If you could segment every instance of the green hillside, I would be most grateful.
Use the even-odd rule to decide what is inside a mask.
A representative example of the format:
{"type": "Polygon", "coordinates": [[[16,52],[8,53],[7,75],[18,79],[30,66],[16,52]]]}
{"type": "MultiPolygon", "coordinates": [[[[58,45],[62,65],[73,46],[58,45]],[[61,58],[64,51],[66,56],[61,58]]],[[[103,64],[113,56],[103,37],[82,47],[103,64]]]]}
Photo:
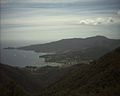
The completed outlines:
{"type": "Polygon", "coordinates": [[[61,80],[50,86],[40,95],[38,96],[119,96],[120,94],[120,90],[119,92],[120,86],[120,47],[118,48],[112,52],[105,55],[99,59],[93,62],[87,66],[83,67],[82,66],[82,71],[80,66],[77,70],[75,70],[73,71],[66,76],[66,77],[61,79],[61,80]]]}

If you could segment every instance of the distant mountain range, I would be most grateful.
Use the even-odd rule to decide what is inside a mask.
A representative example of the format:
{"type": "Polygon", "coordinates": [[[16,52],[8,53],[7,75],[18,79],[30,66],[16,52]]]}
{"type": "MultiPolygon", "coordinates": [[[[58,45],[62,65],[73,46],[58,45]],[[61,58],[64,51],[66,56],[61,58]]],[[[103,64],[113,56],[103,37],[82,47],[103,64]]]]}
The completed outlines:
{"type": "Polygon", "coordinates": [[[37,52],[49,52],[54,53],[56,54],[52,54],[41,56],[39,57],[44,57],[46,62],[52,62],[63,63],[68,65],[69,64],[88,63],[92,61],[97,59],[103,55],[120,46],[120,39],[110,39],[103,36],[95,36],[95,37],[81,38],[65,39],[62,40],[49,43],[34,45],[26,46],[18,48],[18,49],[27,50],[33,50],[37,52]]]}
{"type": "Polygon", "coordinates": [[[120,86],[120,47],[116,49],[109,53],[108,53],[97,60],[94,61],[89,64],[79,64],[68,67],[63,68],[46,66],[46,67],[39,68],[36,72],[30,72],[24,69],[8,66],[9,65],[0,64],[0,96],[47,96],[119,96],[120,94],[120,90],[119,92],[120,86]],[[26,94],[29,93],[31,94],[26,94]]]}
{"type": "Polygon", "coordinates": [[[81,38],[79,38],[65,39],[53,42],[43,44],[39,44],[27,46],[21,47],[17,49],[28,50],[33,50],[37,52],[48,52],[53,53],[51,52],[56,53],[67,52],[75,50],[75,51],[77,50],[81,50],[94,47],[104,47],[111,48],[109,49],[115,48],[119,46],[120,46],[120,38],[119,40],[113,39],[109,39],[103,36],[97,36],[93,37],[83,38],[85,39],[81,38]]]}

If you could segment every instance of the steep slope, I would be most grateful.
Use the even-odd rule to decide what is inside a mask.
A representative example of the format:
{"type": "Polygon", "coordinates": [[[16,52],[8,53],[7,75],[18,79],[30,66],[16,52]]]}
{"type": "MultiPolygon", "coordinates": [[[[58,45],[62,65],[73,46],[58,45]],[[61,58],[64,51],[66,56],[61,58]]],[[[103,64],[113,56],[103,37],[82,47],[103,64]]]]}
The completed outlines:
{"type": "MultiPolygon", "coordinates": [[[[32,73],[21,68],[19,68],[13,67],[8,65],[0,64],[0,88],[2,88],[3,90],[4,86],[8,86],[6,85],[8,82],[8,85],[13,86],[15,84],[16,86],[20,86],[21,88],[22,89],[26,92],[28,93],[35,94],[37,93],[45,87],[45,86],[47,86],[42,84],[46,84],[45,78],[48,78],[46,77],[42,77],[47,73],[41,73],[43,74],[39,73],[32,73]],[[15,83],[10,85],[11,82],[15,83]],[[41,79],[43,78],[44,80],[41,79]]],[[[48,82],[47,84],[49,84],[48,82]]],[[[1,94],[0,96],[2,96],[1,94]]]]}
{"type": "Polygon", "coordinates": [[[25,71],[27,70],[23,68],[22,69],[20,68],[13,67],[8,65],[0,64],[0,96],[13,96],[11,92],[12,91],[14,91],[15,96],[26,96],[30,94],[35,96],[45,88],[53,84],[58,81],[62,78],[68,74],[69,74],[70,71],[77,68],[78,67],[63,68],[48,66],[43,67],[39,68],[37,68],[36,72],[25,71]],[[18,95],[15,94],[20,94],[18,95]]]}
{"type": "Polygon", "coordinates": [[[83,67],[81,71],[81,66],[80,68],[79,65],[77,70],[70,71],[72,72],[67,75],[67,76],[54,84],[50,86],[44,90],[45,91],[38,96],[119,96],[120,94],[120,90],[119,92],[120,86],[120,47],[118,48],[112,52],[109,53],[105,55],[99,59],[93,62],[87,66],[83,67]]]}
{"type": "Polygon", "coordinates": [[[97,47],[95,46],[100,46],[110,48],[115,48],[120,45],[120,40],[109,39],[103,36],[94,36],[96,37],[83,38],[85,39],[81,38],[65,39],[53,42],[42,44],[34,45],[26,46],[18,48],[18,49],[27,50],[33,50],[37,52],[56,52],[54,53],[58,52],[56,53],[63,52],[67,52],[73,50],[80,50],[88,48],[97,47]]]}
{"type": "Polygon", "coordinates": [[[20,70],[21,69],[16,68],[6,65],[0,64],[0,96],[22,96],[20,95],[25,96],[26,96],[30,95],[26,92],[25,88],[26,89],[28,83],[26,83],[28,79],[26,78],[28,77],[26,73],[25,72],[20,70]],[[24,88],[23,86],[24,84],[24,88]]]}

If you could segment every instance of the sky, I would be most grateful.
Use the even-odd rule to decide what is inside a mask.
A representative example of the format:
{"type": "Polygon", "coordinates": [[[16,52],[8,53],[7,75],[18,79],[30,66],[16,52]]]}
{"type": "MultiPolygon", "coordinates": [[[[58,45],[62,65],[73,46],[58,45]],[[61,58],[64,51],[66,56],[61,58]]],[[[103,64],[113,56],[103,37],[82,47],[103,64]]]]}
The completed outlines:
{"type": "Polygon", "coordinates": [[[0,0],[0,5],[1,18],[0,16],[1,22],[1,30],[0,34],[2,42],[3,41],[32,41],[47,42],[52,41],[69,38],[84,38],[92,36],[101,35],[105,36],[109,38],[120,39],[120,0],[0,0]]]}

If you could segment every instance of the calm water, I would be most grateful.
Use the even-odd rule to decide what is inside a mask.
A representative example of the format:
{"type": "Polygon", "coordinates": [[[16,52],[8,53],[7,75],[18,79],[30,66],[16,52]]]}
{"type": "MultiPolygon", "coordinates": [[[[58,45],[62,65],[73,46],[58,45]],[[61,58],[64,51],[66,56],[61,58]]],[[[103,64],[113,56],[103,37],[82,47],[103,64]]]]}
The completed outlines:
{"type": "MultiPolygon", "coordinates": [[[[44,60],[44,58],[40,58],[38,57],[46,54],[48,53],[37,53],[33,51],[27,51],[12,49],[3,49],[3,45],[0,49],[1,53],[0,51],[0,61],[1,63],[10,65],[14,66],[18,66],[22,67],[31,65],[32,66],[40,66],[38,67],[49,65],[53,66],[57,66],[61,64],[55,63],[46,63],[44,60]]],[[[6,45],[5,47],[7,47],[6,45]]]]}

